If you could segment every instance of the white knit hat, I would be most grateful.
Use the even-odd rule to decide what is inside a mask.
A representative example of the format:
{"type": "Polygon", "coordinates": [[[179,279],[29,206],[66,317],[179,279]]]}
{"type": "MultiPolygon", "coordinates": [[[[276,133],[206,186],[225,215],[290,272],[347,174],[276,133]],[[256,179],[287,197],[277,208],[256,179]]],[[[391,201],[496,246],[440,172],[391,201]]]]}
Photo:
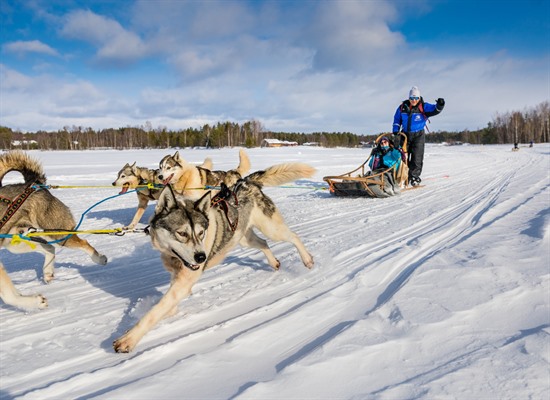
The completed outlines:
{"type": "Polygon", "coordinates": [[[409,93],[409,97],[420,97],[420,91],[417,86],[413,86],[410,90],[409,93]]]}

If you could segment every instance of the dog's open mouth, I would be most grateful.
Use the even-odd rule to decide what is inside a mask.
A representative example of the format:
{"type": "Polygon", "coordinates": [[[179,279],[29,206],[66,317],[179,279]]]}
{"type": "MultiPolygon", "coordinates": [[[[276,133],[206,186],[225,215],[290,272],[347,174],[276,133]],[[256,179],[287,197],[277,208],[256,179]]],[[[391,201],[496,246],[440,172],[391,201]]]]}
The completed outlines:
{"type": "Polygon", "coordinates": [[[165,186],[169,184],[170,184],[170,183],[172,179],[174,174],[172,174],[167,177],[167,178],[163,180],[163,185],[165,185],[165,186]]]}
{"type": "Polygon", "coordinates": [[[174,250],[172,248],[172,253],[179,259],[180,259],[185,266],[193,271],[197,271],[200,267],[200,265],[195,264],[191,264],[189,263],[181,256],[174,250]]]}
{"type": "Polygon", "coordinates": [[[119,194],[124,194],[128,191],[129,185],[127,182],[126,184],[124,184],[119,194]]]}

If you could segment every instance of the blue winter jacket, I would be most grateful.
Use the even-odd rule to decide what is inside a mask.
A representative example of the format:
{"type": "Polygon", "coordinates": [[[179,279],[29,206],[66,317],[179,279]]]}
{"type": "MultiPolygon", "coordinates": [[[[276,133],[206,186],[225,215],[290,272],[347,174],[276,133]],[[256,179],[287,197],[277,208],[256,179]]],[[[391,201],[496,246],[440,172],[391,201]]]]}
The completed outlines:
{"type": "Polygon", "coordinates": [[[399,165],[402,159],[402,155],[400,151],[391,147],[384,155],[380,148],[376,148],[373,152],[372,156],[369,162],[369,166],[371,169],[373,171],[380,168],[392,168],[395,164],[398,169],[399,165]]]}
{"type": "Polygon", "coordinates": [[[425,103],[421,97],[417,106],[411,109],[410,100],[405,100],[397,109],[394,116],[394,120],[392,130],[393,134],[399,132],[402,126],[402,131],[407,133],[423,131],[429,117],[439,114],[442,111],[437,108],[436,104],[425,103]]]}

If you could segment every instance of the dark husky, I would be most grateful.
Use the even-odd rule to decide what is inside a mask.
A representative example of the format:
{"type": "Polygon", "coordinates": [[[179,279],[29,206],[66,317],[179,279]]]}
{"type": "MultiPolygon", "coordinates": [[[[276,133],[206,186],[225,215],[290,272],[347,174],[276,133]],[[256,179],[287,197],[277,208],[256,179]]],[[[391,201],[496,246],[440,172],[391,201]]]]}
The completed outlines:
{"type": "MultiPolygon", "coordinates": [[[[41,230],[70,231],[74,229],[76,224],[69,208],[46,189],[37,185],[45,185],[46,179],[41,164],[21,151],[13,151],[0,155],[0,215],[2,219],[0,223],[0,234],[25,234],[31,229],[41,230]],[[23,175],[24,183],[1,186],[1,181],[9,171],[18,171],[23,175]]],[[[46,240],[54,241],[67,237],[67,235],[57,235],[53,236],[45,236],[43,240],[15,242],[8,238],[0,238],[0,247],[4,247],[12,253],[38,252],[44,254],[43,276],[44,282],[49,283],[54,277],[55,247],[51,244],[47,244],[46,240]]],[[[47,300],[42,295],[21,295],[14,286],[0,261],[0,297],[5,303],[16,307],[29,309],[47,307],[47,300]]],[[[106,256],[100,254],[85,240],[80,238],[76,235],[72,235],[60,243],[61,246],[83,250],[98,264],[104,265],[108,262],[106,256]]]]}
{"type": "MultiPolygon", "coordinates": [[[[138,224],[146,209],[149,201],[158,200],[163,186],[163,182],[159,177],[160,173],[160,169],[150,169],[137,166],[135,161],[131,166],[128,162],[118,173],[117,178],[111,185],[123,187],[120,194],[124,194],[130,189],[137,189],[136,192],[138,199],[138,207],[134,216],[130,224],[123,229],[133,229],[138,224]],[[138,186],[151,184],[159,187],[158,189],[146,187],[137,188],[138,186]]],[[[210,158],[206,158],[200,167],[206,169],[212,169],[212,162],[210,158]]]]}
{"type": "Polygon", "coordinates": [[[164,267],[171,273],[171,285],[167,292],[155,306],[128,332],[113,343],[116,352],[130,352],[145,334],[155,326],[162,318],[176,314],[178,302],[190,294],[193,286],[205,270],[215,266],[223,260],[226,254],[238,244],[259,249],[266,255],[269,263],[274,269],[278,269],[280,264],[271,251],[266,241],[255,234],[252,228],[256,228],[268,238],[277,241],[287,241],[295,245],[305,266],[312,269],[314,263],[313,259],[297,235],[289,229],[272,200],[261,191],[262,186],[274,186],[301,178],[312,176],[315,170],[306,164],[290,163],[273,166],[263,171],[256,172],[239,181],[229,189],[225,188],[213,199],[209,191],[200,199],[196,201],[176,196],[170,186],[164,188],[156,206],[155,214],[151,220],[149,230],[153,246],[160,251],[164,267]]]}

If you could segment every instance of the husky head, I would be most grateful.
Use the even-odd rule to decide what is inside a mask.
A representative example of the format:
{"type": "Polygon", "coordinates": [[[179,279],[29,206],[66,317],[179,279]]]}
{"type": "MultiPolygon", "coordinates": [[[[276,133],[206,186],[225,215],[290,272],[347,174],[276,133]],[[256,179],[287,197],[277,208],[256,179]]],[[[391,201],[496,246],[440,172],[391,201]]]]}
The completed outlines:
{"type": "Polygon", "coordinates": [[[210,205],[210,191],[196,202],[182,198],[176,198],[171,186],[166,186],[160,196],[155,210],[155,214],[151,221],[149,230],[153,246],[166,255],[176,258],[182,262],[184,266],[194,271],[204,268],[208,256],[204,244],[209,222],[207,215],[210,205]]]}
{"type": "Polygon", "coordinates": [[[159,179],[162,180],[164,185],[172,184],[177,182],[187,161],[181,158],[178,151],[173,155],[167,155],[161,160],[159,164],[159,168],[160,172],[159,179]]]}
{"type": "Polygon", "coordinates": [[[121,190],[120,194],[123,194],[127,192],[128,188],[136,188],[139,184],[139,179],[138,175],[136,171],[136,161],[131,165],[127,163],[118,173],[117,179],[111,184],[114,186],[122,186],[122,190],[121,190]]]}

